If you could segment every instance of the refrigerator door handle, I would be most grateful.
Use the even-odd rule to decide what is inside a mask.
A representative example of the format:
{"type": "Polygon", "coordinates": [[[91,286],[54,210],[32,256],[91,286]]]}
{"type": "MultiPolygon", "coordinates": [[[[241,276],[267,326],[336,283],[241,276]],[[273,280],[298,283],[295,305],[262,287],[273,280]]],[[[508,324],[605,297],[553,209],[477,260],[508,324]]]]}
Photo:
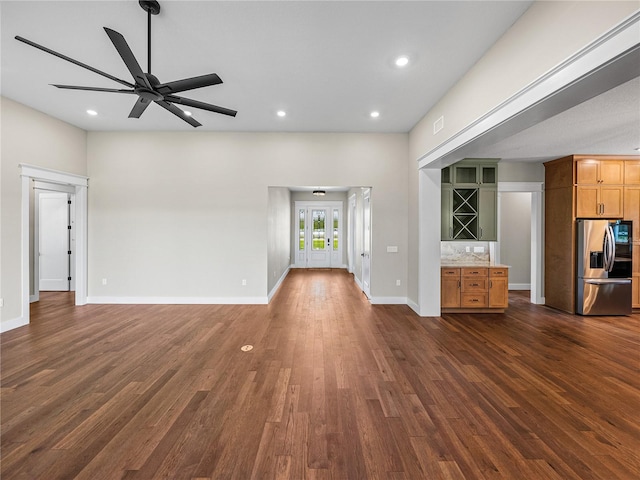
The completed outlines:
{"type": "Polygon", "coordinates": [[[622,285],[631,284],[632,279],[584,279],[585,284],[598,285],[622,285]]]}
{"type": "Polygon", "coordinates": [[[613,234],[612,229],[608,224],[605,231],[604,246],[604,270],[608,272],[612,271],[615,255],[615,244],[613,241],[613,234]]]}

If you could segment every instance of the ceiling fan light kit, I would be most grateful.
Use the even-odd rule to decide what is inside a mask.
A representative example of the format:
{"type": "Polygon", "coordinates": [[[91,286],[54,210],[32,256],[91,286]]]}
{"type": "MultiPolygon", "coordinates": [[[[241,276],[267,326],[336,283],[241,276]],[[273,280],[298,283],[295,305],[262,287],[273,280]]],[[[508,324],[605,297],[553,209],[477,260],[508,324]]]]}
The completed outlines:
{"type": "Polygon", "coordinates": [[[152,0],[140,0],[139,5],[147,12],[148,64],[147,74],[143,71],[125,39],[119,32],[106,27],[104,29],[132,76],[134,83],[128,82],[57,52],[20,36],[14,38],[19,41],[117,82],[129,88],[122,89],[53,84],[56,88],[126,94],[136,94],[138,98],[129,114],[129,118],[139,118],[149,105],[153,102],[195,127],[202,126],[192,116],[176,106],[177,104],[234,117],[238,111],[175,95],[177,93],[223,83],[220,77],[216,74],[208,74],[174,81],[162,84],[151,72],[151,15],[156,15],[160,13],[160,5],[158,1],[152,0]]]}

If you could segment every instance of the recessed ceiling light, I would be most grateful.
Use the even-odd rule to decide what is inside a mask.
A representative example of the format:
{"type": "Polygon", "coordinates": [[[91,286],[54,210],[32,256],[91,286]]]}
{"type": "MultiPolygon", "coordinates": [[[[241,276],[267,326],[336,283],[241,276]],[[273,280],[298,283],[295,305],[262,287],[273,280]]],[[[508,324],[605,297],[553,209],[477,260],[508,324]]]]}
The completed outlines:
{"type": "Polygon", "coordinates": [[[86,113],[91,116],[96,116],[98,113],[94,110],[88,109],[90,110],[86,110],[86,113]]]}
{"type": "Polygon", "coordinates": [[[634,149],[637,151],[640,151],[640,147],[638,147],[634,149]]]}
{"type": "Polygon", "coordinates": [[[186,111],[185,109],[184,113],[186,116],[190,116],[193,114],[189,111],[186,111]]]}
{"type": "Polygon", "coordinates": [[[280,111],[277,111],[277,116],[280,117],[284,117],[286,116],[286,112],[282,110],[278,110],[280,111]]]}
{"type": "Polygon", "coordinates": [[[370,114],[371,117],[374,118],[378,118],[380,115],[381,114],[377,111],[372,111],[370,114]]]}
{"type": "Polygon", "coordinates": [[[395,61],[395,65],[398,67],[405,67],[409,62],[409,58],[406,56],[399,56],[395,61]]]}

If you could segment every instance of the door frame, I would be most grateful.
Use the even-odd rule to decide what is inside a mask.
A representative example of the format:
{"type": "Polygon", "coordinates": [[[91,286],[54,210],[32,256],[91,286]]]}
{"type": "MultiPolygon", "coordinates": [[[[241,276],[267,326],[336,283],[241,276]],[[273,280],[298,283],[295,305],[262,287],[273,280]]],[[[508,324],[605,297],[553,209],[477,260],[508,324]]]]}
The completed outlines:
{"type": "MultiPolygon", "coordinates": [[[[33,293],[30,297],[30,303],[39,301],[39,295],[40,291],[39,286],[39,263],[39,243],[40,239],[39,210],[39,194],[48,192],[67,193],[71,204],[69,221],[74,224],[75,216],[75,187],[70,185],[64,185],[40,181],[34,181],[33,186],[35,193],[34,197],[33,246],[33,293]]],[[[70,291],[75,291],[75,224],[72,225],[70,242],[72,246],[70,249],[72,251],[70,269],[69,273],[72,278],[70,285],[70,291]]]]}
{"type": "Polygon", "coordinates": [[[37,180],[62,185],[72,186],[75,191],[76,203],[75,214],[76,236],[76,257],[75,272],[76,282],[75,305],[85,305],[87,301],[88,272],[87,263],[87,237],[88,177],[26,164],[19,164],[19,174],[21,178],[21,316],[15,324],[3,326],[6,330],[29,324],[30,316],[30,250],[29,246],[30,234],[30,191],[32,181],[37,180]]]}
{"type": "MultiPolygon", "coordinates": [[[[338,265],[334,266],[332,259],[333,255],[331,249],[330,254],[330,267],[326,268],[343,268],[344,237],[344,202],[335,200],[331,201],[316,201],[298,200],[294,202],[294,215],[295,221],[292,230],[293,246],[299,245],[298,229],[299,227],[299,210],[302,209],[308,210],[310,208],[325,208],[331,211],[337,208],[340,212],[338,232],[339,244],[338,252],[339,258],[338,265]]],[[[304,265],[300,264],[298,260],[298,255],[299,249],[295,249],[293,268],[307,268],[308,260],[306,253],[306,248],[308,244],[305,236],[305,260],[304,265]]],[[[332,215],[328,219],[331,226],[331,231],[333,230],[332,225],[332,215]]],[[[305,226],[307,221],[305,216],[305,226]]]]}
{"type": "Polygon", "coordinates": [[[371,301],[371,288],[372,254],[372,216],[371,193],[371,188],[363,189],[363,217],[362,258],[361,269],[362,289],[366,297],[371,301]],[[365,279],[365,260],[368,256],[368,277],[365,279]],[[366,247],[367,243],[369,247],[367,252],[366,247]],[[367,200],[369,204],[367,209],[367,200]]]}
{"type": "Polygon", "coordinates": [[[531,243],[530,248],[531,253],[530,274],[530,301],[534,304],[545,304],[545,299],[543,295],[543,245],[544,241],[542,233],[543,223],[542,212],[543,208],[542,203],[542,199],[544,182],[498,182],[498,191],[497,210],[498,214],[497,235],[497,240],[495,244],[495,252],[491,252],[497,263],[500,263],[500,233],[502,227],[500,221],[501,194],[505,192],[510,192],[531,193],[531,243]]]}

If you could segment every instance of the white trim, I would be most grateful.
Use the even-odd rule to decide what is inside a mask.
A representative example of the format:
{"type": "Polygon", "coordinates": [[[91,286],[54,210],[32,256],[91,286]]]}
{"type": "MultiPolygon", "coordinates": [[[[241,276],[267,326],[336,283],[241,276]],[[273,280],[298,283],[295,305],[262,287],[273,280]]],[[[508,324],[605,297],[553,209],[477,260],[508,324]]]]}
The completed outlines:
{"type": "Polygon", "coordinates": [[[408,299],[407,300],[407,304],[416,314],[420,315],[419,311],[419,307],[418,304],[408,299]]]}
{"type": "Polygon", "coordinates": [[[13,319],[5,321],[0,322],[0,334],[23,326],[28,325],[29,321],[23,317],[18,317],[13,319]]]}
{"type": "Polygon", "coordinates": [[[617,57],[637,46],[640,35],[640,12],[636,12],[620,24],[532,82],[515,94],[468,125],[428,152],[418,158],[418,168],[422,168],[452,152],[483,135],[492,129],[511,119],[524,111],[590,74],[617,57]]]}
{"type": "Polygon", "coordinates": [[[373,296],[370,300],[371,304],[386,305],[384,304],[397,305],[407,305],[408,301],[407,297],[381,297],[373,296]]]}
{"type": "Polygon", "coordinates": [[[291,266],[290,268],[289,266],[284,272],[280,278],[269,293],[268,292],[267,301],[270,302],[275,294],[290,271],[291,266]]]}
{"type": "Polygon", "coordinates": [[[353,277],[355,282],[360,290],[363,291],[363,287],[361,282],[358,277],[354,274],[353,277]]]}
{"type": "Polygon", "coordinates": [[[30,279],[29,240],[30,234],[29,207],[31,179],[66,185],[71,185],[75,186],[76,210],[76,259],[75,272],[76,282],[75,305],[83,305],[87,303],[87,207],[87,195],[88,177],[25,164],[19,164],[19,174],[22,178],[21,187],[21,320],[29,324],[30,312],[30,279]]]}
{"type": "Polygon", "coordinates": [[[30,295],[29,300],[30,303],[33,303],[39,301],[39,290],[36,294],[32,295],[30,295]]]}
{"type": "Polygon", "coordinates": [[[531,288],[531,284],[527,283],[509,283],[508,288],[508,290],[519,290],[517,291],[526,290],[530,290],[531,288]]]}
{"type": "Polygon", "coordinates": [[[27,164],[19,164],[20,175],[54,183],[88,187],[88,177],[84,176],[31,165],[27,164]]]}
{"type": "Polygon", "coordinates": [[[165,304],[200,304],[223,305],[232,304],[243,305],[268,304],[268,297],[126,297],[104,296],[92,296],[87,298],[87,303],[92,304],[152,304],[164,305],[165,304]]]}
{"type": "Polygon", "coordinates": [[[542,192],[543,190],[544,182],[498,182],[498,187],[497,185],[498,192],[542,192]]]}

